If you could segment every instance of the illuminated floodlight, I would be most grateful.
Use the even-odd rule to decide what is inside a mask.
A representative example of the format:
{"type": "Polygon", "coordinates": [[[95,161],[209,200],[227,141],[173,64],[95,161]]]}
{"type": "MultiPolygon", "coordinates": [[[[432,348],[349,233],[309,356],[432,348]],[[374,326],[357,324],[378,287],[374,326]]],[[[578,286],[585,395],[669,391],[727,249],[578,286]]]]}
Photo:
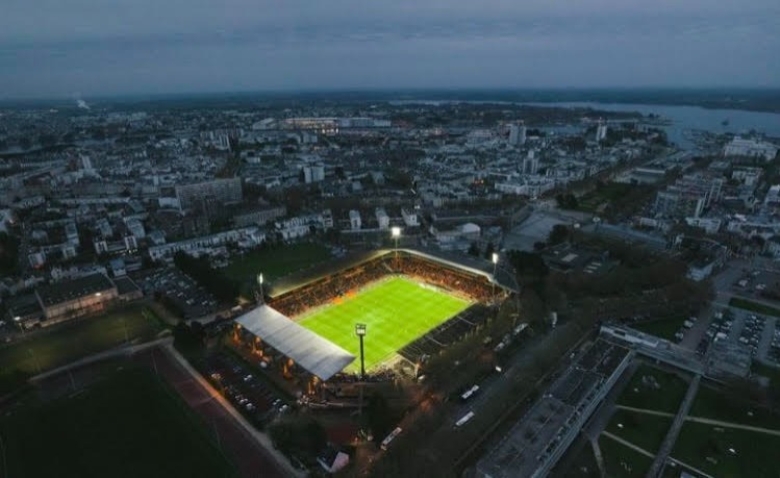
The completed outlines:
{"type": "Polygon", "coordinates": [[[95,294],[96,297],[101,297],[102,295],[102,293],[100,292],[98,292],[96,293],[95,294]]]}
{"type": "Polygon", "coordinates": [[[497,265],[499,257],[498,253],[495,253],[495,251],[492,255],[492,263],[497,265]]]}
{"type": "Polygon", "coordinates": [[[257,275],[257,281],[259,285],[262,285],[264,282],[264,277],[262,273],[261,273],[257,275]]]}
{"type": "Polygon", "coordinates": [[[391,228],[391,234],[393,238],[397,238],[400,237],[401,233],[401,228],[396,226],[391,228]]]}

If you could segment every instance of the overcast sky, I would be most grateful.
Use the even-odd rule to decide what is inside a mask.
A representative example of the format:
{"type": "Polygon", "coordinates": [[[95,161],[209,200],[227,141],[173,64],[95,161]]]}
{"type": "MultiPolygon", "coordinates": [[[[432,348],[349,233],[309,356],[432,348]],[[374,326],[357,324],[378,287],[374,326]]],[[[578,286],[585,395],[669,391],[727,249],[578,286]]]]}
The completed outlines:
{"type": "Polygon", "coordinates": [[[384,88],[675,86],[780,86],[780,0],[441,0],[314,0],[2,0],[0,8],[0,98],[90,96],[94,95],[265,90],[384,88]]]}

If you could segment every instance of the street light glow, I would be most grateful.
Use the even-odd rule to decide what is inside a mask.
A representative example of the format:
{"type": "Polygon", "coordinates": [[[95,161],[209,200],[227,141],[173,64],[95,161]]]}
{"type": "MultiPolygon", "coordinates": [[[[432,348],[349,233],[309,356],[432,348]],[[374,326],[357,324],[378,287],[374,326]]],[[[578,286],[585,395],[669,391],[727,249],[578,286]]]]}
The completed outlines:
{"type": "Polygon", "coordinates": [[[15,316],[14,319],[14,321],[19,322],[21,319],[21,317],[19,316],[15,316]]]}
{"type": "Polygon", "coordinates": [[[400,237],[401,233],[401,228],[396,226],[391,228],[391,234],[393,238],[397,238],[400,237]]]}
{"type": "Polygon", "coordinates": [[[494,253],[496,252],[492,253],[492,260],[493,264],[497,264],[499,257],[498,253],[494,253]]]}
{"type": "Polygon", "coordinates": [[[259,273],[257,277],[258,284],[261,285],[264,283],[264,277],[262,273],[259,273]]]}

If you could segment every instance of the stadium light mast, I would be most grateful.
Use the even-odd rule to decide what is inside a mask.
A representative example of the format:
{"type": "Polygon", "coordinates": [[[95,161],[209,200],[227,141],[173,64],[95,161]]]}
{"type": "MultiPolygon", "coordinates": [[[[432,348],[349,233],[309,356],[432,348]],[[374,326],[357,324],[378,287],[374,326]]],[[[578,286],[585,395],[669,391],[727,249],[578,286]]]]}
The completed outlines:
{"type": "Polygon", "coordinates": [[[360,347],[361,375],[361,380],[365,378],[364,353],[364,338],[366,334],[367,330],[366,324],[358,323],[355,326],[355,333],[359,339],[360,347]]]}
{"type": "Polygon", "coordinates": [[[391,235],[394,240],[394,246],[396,262],[397,262],[398,254],[398,245],[399,239],[401,235],[401,228],[397,226],[395,226],[391,228],[391,235]]]}
{"type": "Polygon", "coordinates": [[[262,273],[257,274],[257,281],[259,288],[259,295],[258,302],[260,303],[264,303],[264,290],[263,292],[264,277],[262,273]]]}

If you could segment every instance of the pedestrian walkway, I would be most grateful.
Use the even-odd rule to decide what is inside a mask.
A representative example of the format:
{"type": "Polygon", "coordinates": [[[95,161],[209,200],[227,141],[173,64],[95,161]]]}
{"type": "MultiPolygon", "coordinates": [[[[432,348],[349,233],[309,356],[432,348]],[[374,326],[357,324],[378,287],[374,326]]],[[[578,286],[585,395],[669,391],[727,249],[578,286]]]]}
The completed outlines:
{"type": "Polygon", "coordinates": [[[600,476],[603,478],[607,478],[606,468],[604,462],[602,453],[597,439],[591,438],[589,440],[591,444],[595,459],[600,472],[600,476]]]}
{"type": "Polygon", "coordinates": [[[653,463],[646,476],[649,478],[656,478],[661,475],[664,465],[678,437],[683,424],[687,416],[694,399],[697,393],[701,379],[701,375],[696,375],[691,382],[685,396],[671,425],[664,440],[661,445],[653,463]]]}
{"type": "Polygon", "coordinates": [[[609,432],[605,431],[601,434],[633,450],[650,458],[655,458],[654,454],[640,447],[609,432]]]}

